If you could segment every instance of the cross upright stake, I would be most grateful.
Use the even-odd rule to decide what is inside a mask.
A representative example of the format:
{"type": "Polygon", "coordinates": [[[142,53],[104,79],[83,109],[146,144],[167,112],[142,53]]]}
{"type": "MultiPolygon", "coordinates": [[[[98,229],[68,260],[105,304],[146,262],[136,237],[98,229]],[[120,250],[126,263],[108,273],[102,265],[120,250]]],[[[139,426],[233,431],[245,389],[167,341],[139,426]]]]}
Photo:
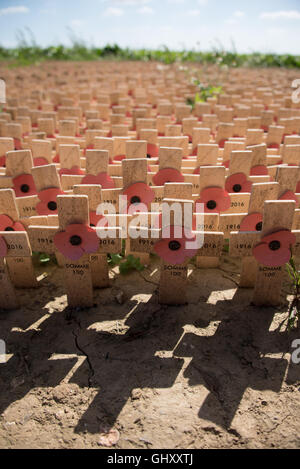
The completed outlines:
{"type": "Polygon", "coordinates": [[[36,190],[32,176],[32,172],[33,162],[31,150],[19,150],[17,151],[13,151],[7,152],[6,159],[6,175],[12,177],[15,192],[17,197],[16,201],[20,214],[20,218],[27,217],[36,215],[35,207],[37,202],[36,190]]]}
{"type": "Polygon", "coordinates": [[[3,247],[3,242],[6,246],[4,256],[0,257],[0,309],[13,309],[19,306],[13,284],[14,281],[17,285],[29,287],[37,286],[36,277],[34,286],[29,282],[25,286],[27,275],[31,281],[33,273],[32,260],[32,252],[27,233],[19,231],[1,231],[0,233],[1,247],[3,247]],[[15,268],[12,269],[13,277],[13,282],[8,271],[6,261],[14,259],[16,261],[10,264],[15,268]],[[29,259],[31,262],[24,262],[24,259],[29,259]]]}
{"type": "MultiPolygon", "coordinates": [[[[199,188],[200,197],[195,204],[195,210],[196,231],[215,232],[223,232],[220,228],[220,212],[224,210],[218,207],[219,203],[218,199],[214,199],[214,194],[206,200],[206,193],[212,189],[223,192],[225,183],[225,167],[221,166],[203,166],[200,171],[199,188]],[[203,203],[203,209],[202,211],[198,209],[200,203],[203,203]]],[[[215,256],[205,256],[201,251],[201,255],[196,257],[197,267],[200,268],[217,268],[220,262],[219,255],[215,256]]],[[[228,193],[226,196],[228,200],[228,207],[230,207],[230,199],[228,193]]]]}
{"type": "Polygon", "coordinates": [[[163,200],[171,208],[173,204],[181,205],[181,223],[177,219],[175,213],[171,211],[169,221],[171,229],[164,237],[166,227],[163,210],[162,222],[163,224],[162,229],[150,229],[146,227],[131,227],[129,231],[130,237],[130,245],[132,252],[137,252],[158,253],[162,259],[159,287],[159,304],[177,305],[186,304],[187,298],[188,259],[196,255],[201,255],[211,257],[217,257],[221,254],[223,243],[223,233],[215,233],[192,231],[192,220],[185,220],[185,209],[192,214],[193,200],[167,199],[163,200]],[[184,232],[184,226],[198,242],[193,248],[189,248],[186,242],[192,240],[186,238],[184,232]],[[181,235],[177,236],[173,230],[174,226],[181,227],[181,235]],[[132,236],[132,230],[139,231],[140,237],[132,236]]]}
{"type": "MultiPolygon", "coordinates": [[[[282,241],[279,233],[277,241],[276,237],[278,233],[290,231],[292,227],[295,209],[295,201],[286,200],[280,201],[269,200],[264,202],[263,218],[262,225],[262,231],[237,233],[232,231],[230,238],[230,254],[234,257],[252,257],[254,250],[258,247],[263,249],[266,260],[263,257],[260,263],[257,259],[256,266],[255,284],[253,302],[256,305],[269,305],[274,306],[280,304],[280,297],[285,267],[284,265],[290,256],[290,245],[285,246],[282,241]],[[286,261],[278,261],[278,254],[280,255],[283,248],[287,254],[286,261]],[[272,239],[267,238],[272,234],[272,239]],[[270,262],[275,266],[270,266],[270,262]]],[[[249,277],[248,287],[253,281],[253,271],[249,277]]],[[[299,232],[295,232],[297,239],[299,236],[299,232]]]]}
{"type": "Polygon", "coordinates": [[[229,169],[229,175],[226,180],[225,187],[231,198],[231,207],[230,212],[233,213],[247,212],[248,208],[251,190],[251,182],[248,180],[250,173],[252,158],[252,151],[232,151],[231,154],[229,169]]]}
{"type": "MultiPolygon", "coordinates": [[[[57,197],[58,215],[59,227],[47,226],[29,226],[28,231],[33,250],[41,252],[51,253],[56,253],[57,250],[54,243],[54,238],[56,234],[66,230],[69,225],[78,224],[89,225],[89,216],[88,197],[83,195],[74,195],[72,196],[62,195],[57,197]]],[[[91,307],[93,304],[93,293],[91,269],[89,258],[89,254],[84,253],[76,262],[64,257],[63,261],[64,273],[64,278],[69,307],[91,307]]]]}
{"type": "MultiPolygon", "coordinates": [[[[92,275],[92,279],[94,288],[105,288],[109,286],[109,272],[107,258],[107,254],[117,253],[121,252],[121,248],[119,232],[119,226],[115,238],[109,238],[106,243],[100,241],[100,245],[99,252],[90,255],[90,262],[92,275]]],[[[88,196],[90,212],[97,213],[97,209],[102,200],[101,187],[98,185],[76,185],[74,188],[74,194],[79,195],[86,195],[88,196]]]]}
{"type": "MultiPolygon", "coordinates": [[[[33,266],[31,255],[28,255],[28,251],[26,247],[26,239],[22,240],[23,251],[27,253],[23,256],[10,255],[6,257],[6,262],[12,282],[18,288],[33,288],[38,286],[33,266]]],[[[12,189],[2,189],[0,192],[0,219],[2,228],[5,233],[14,233],[21,232],[25,233],[26,223],[22,227],[23,221],[19,219],[19,213],[14,192],[12,189]]]]}
{"type": "MultiPolygon", "coordinates": [[[[137,203],[143,203],[148,206],[150,205],[146,200],[144,201],[140,192],[141,183],[146,188],[147,178],[147,159],[145,158],[130,159],[126,158],[126,159],[122,161],[123,179],[123,186],[126,194],[128,198],[128,206],[130,206],[129,210],[130,210],[132,215],[134,212],[134,205],[137,203]],[[136,192],[131,192],[131,188],[133,191],[136,187],[136,192]],[[131,193],[127,195],[128,191],[131,193]]],[[[140,259],[141,263],[145,264],[149,264],[149,254],[142,252],[137,254],[140,259]]],[[[138,147],[135,145],[131,146],[137,151],[140,148],[144,154],[146,151],[146,143],[142,141],[142,144],[138,147]]],[[[126,246],[126,253],[130,255],[130,241],[131,240],[127,239],[126,246]]],[[[148,192],[153,192],[153,202],[154,200],[154,191],[148,187],[148,192]]],[[[134,142],[127,142],[130,143],[136,143],[134,142]]]]}
{"type": "MultiPolygon", "coordinates": [[[[236,228],[240,231],[241,239],[243,236],[243,232],[247,231],[260,232],[262,228],[263,213],[263,208],[265,200],[276,200],[278,196],[279,186],[276,182],[270,183],[256,183],[252,185],[252,189],[249,206],[249,210],[248,214],[232,215],[235,217],[234,222],[234,229],[229,231],[235,231],[236,228]],[[243,223],[246,223],[247,227],[243,229],[243,223]]],[[[240,287],[247,288],[252,288],[255,284],[257,268],[257,260],[252,256],[242,257],[242,267],[240,279],[240,287]]],[[[225,214],[223,221],[227,218],[225,214]]]]}
{"type": "Polygon", "coordinates": [[[18,303],[16,295],[16,292],[9,274],[6,262],[4,258],[0,257],[0,310],[9,310],[14,309],[18,307],[18,303]]]}
{"type": "MultiPolygon", "coordinates": [[[[253,302],[256,306],[265,305],[275,306],[280,303],[281,290],[285,271],[285,265],[277,267],[265,267],[264,265],[258,264],[256,280],[254,291],[253,302]]],[[[261,240],[265,236],[277,230],[291,230],[293,222],[295,207],[295,201],[267,201],[264,203],[263,222],[263,229],[261,233],[261,240]]]]}

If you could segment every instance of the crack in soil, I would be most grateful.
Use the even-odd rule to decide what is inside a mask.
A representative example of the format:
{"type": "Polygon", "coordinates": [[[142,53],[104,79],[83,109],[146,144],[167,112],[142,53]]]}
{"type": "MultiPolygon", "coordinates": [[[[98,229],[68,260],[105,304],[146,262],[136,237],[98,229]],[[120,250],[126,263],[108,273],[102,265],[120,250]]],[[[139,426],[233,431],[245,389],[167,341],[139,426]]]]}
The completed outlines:
{"type": "Polygon", "coordinates": [[[72,330],[73,337],[74,335],[75,344],[76,348],[86,357],[90,372],[89,371],[88,384],[88,388],[91,388],[92,386],[92,378],[95,374],[89,355],[85,351],[79,344],[78,341],[78,337],[74,330],[73,332],[72,330]]]}

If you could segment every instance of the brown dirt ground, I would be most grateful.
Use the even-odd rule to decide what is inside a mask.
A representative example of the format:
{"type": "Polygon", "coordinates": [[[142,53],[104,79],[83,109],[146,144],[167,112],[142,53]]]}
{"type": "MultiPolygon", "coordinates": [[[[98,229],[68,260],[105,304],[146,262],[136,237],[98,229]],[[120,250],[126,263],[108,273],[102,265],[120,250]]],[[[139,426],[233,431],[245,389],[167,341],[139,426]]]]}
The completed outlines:
{"type": "MultiPolygon", "coordinates": [[[[0,448],[101,448],[100,436],[111,428],[117,429],[121,438],[113,448],[300,448],[300,366],[290,364],[291,342],[300,336],[300,331],[285,333],[287,304],[285,299],[290,287],[285,283],[282,307],[276,309],[251,307],[251,290],[237,290],[239,265],[225,254],[220,269],[211,271],[191,270],[188,287],[189,305],[178,307],[162,307],[157,302],[158,262],[152,259],[151,266],[141,273],[135,272],[128,277],[118,275],[118,267],[111,271],[111,288],[95,291],[95,306],[89,310],[71,311],[67,308],[62,282],[63,271],[54,265],[46,267],[48,276],[40,282],[40,289],[18,292],[22,306],[19,310],[0,314],[1,338],[7,342],[8,353],[12,355],[6,364],[0,365],[0,448]],[[124,291],[124,304],[118,304],[115,296],[124,291]]],[[[39,267],[40,275],[46,269],[39,267]]]]}

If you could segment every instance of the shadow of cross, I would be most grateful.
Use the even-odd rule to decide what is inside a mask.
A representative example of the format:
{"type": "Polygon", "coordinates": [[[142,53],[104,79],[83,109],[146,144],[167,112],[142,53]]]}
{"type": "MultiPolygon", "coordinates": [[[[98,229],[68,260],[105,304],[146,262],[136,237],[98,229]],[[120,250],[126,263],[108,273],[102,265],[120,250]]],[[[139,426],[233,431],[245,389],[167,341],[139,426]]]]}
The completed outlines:
{"type": "Polygon", "coordinates": [[[259,311],[253,307],[244,306],[242,315],[239,304],[236,300],[229,319],[223,319],[213,336],[199,336],[189,333],[184,335],[173,353],[175,357],[193,357],[183,374],[190,386],[203,385],[209,392],[202,404],[199,411],[199,418],[209,421],[234,433],[239,420],[238,409],[243,407],[242,399],[245,393],[249,388],[259,391],[269,390],[275,392],[280,392],[288,365],[287,359],[269,357],[264,355],[271,353],[287,352],[287,337],[282,337],[277,346],[278,338],[268,330],[275,311],[260,308],[259,311]],[[232,421],[237,417],[237,423],[232,421]]]}
{"type": "MultiPolygon", "coordinates": [[[[84,362],[76,371],[68,383],[75,383],[81,386],[86,386],[88,372],[90,386],[99,388],[99,392],[77,425],[75,431],[79,433],[85,431],[98,434],[100,425],[113,426],[128,400],[137,398],[132,391],[136,390],[138,396],[141,389],[149,388],[153,389],[171,388],[175,381],[184,363],[183,359],[155,356],[157,352],[165,347],[166,334],[161,332],[161,325],[165,320],[166,309],[150,301],[149,303],[140,303],[125,323],[131,327],[124,335],[94,331],[91,327],[78,338],[78,343],[85,352],[88,358],[89,370],[84,362]]],[[[178,324],[169,333],[168,338],[175,345],[182,332],[182,324],[178,324]]]]}

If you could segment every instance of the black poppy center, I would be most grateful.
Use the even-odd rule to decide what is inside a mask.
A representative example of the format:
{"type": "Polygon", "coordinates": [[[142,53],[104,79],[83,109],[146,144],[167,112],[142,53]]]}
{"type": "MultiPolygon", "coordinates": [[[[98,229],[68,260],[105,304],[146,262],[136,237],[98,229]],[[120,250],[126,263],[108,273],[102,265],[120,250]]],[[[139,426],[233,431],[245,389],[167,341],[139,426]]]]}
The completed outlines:
{"type": "Polygon", "coordinates": [[[169,242],[169,249],[173,251],[178,251],[181,247],[181,246],[180,242],[174,240],[169,242]]]}
{"type": "Polygon", "coordinates": [[[207,202],[207,207],[209,210],[213,210],[217,207],[217,203],[213,200],[211,200],[207,202]]]}
{"type": "Polygon", "coordinates": [[[4,231],[16,231],[11,227],[6,227],[4,231]]]}
{"type": "Polygon", "coordinates": [[[49,207],[47,208],[51,211],[55,211],[57,208],[57,203],[54,201],[50,201],[47,206],[49,207]]]}
{"type": "Polygon", "coordinates": [[[79,246],[82,242],[82,241],[81,237],[77,235],[73,235],[72,237],[71,235],[70,241],[71,245],[75,246],[79,246]]]}
{"type": "Polygon", "coordinates": [[[262,231],[262,222],[258,222],[260,223],[257,223],[256,227],[256,231],[262,231]]]}
{"type": "Polygon", "coordinates": [[[90,225],[91,227],[95,227],[95,225],[91,223],[90,225]]]}
{"type": "Polygon", "coordinates": [[[20,188],[21,192],[26,193],[28,193],[30,189],[29,185],[27,184],[23,184],[20,188]]]}
{"type": "Polygon", "coordinates": [[[276,251],[280,249],[281,245],[281,243],[279,241],[275,240],[269,243],[269,249],[273,251],[276,251]]]}
{"type": "Polygon", "coordinates": [[[147,158],[149,158],[150,160],[151,156],[151,155],[147,153],[147,158]]]}
{"type": "Polygon", "coordinates": [[[140,197],[136,196],[133,196],[130,201],[130,203],[134,205],[137,204],[141,203],[141,201],[140,197]]]}
{"type": "Polygon", "coordinates": [[[233,192],[237,193],[240,192],[241,192],[242,188],[243,187],[239,184],[235,184],[233,187],[233,192]]]}

